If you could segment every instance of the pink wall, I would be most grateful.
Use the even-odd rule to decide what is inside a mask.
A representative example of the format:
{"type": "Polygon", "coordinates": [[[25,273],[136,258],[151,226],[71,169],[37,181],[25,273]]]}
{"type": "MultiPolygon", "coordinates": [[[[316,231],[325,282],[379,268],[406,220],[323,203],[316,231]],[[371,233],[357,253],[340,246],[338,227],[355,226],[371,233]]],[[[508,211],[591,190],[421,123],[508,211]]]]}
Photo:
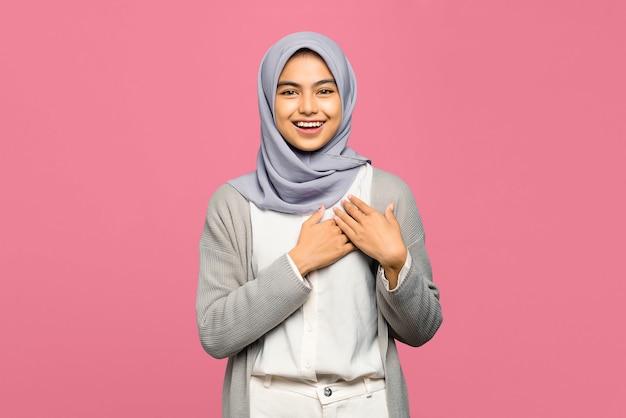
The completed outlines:
{"type": "Polygon", "coordinates": [[[29,1],[4,1],[0,6],[0,417],[217,417],[220,409],[221,381],[225,362],[211,359],[200,347],[195,328],[195,297],[198,241],[207,201],[218,184],[253,168],[259,138],[255,83],[259,61],[269,44],[293,30],[317,30],[335,38],[346,50],[358,75],[360,91],[351,145],[379,165],[402,176],[414,191],[424,219],[436,280],[441,287],[445,321],[437,337],[422,349],[401,349],[415,417],[622,417],[626,409],[625,265],[626,161],[626,3],[620,1],[538,0],[517,1],[475,0],[269,2],[151,1],[29,1]]]}

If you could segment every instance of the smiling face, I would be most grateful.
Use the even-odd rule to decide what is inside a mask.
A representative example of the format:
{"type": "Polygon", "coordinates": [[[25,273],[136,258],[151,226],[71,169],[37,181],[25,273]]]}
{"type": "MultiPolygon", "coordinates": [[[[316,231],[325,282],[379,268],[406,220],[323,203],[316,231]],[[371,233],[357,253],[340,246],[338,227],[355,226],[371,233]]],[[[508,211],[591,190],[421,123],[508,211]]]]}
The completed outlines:
{"type": "Polygon", "coordinates": [[[303,151],[315,151],[327,144],[333,137],[339,128],[342,116],[342,105],[335,80],[325,62],[317,54],[310,52],[293,55],[285,65],[279,77],[278,81],[274,108],[276,125],[283,138],[292,146],[303,151]]]}

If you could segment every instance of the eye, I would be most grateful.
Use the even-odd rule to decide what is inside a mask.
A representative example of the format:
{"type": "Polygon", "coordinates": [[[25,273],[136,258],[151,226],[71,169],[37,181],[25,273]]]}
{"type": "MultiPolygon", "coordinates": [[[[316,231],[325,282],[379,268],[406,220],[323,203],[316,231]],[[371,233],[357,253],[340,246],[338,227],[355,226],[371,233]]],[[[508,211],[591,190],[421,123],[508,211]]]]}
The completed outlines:
{"type": "Polygon", "coordinates": [[[280,95],[287,96],[291,96],[296,94],[298,93],[294,90],[286,90],[279,92],[280,95]]]}
{"type": "Polygon", "coordinates": [[[318,94],[326,95],[334,93],[334,90],[330,89],[327,89],[326,88],[319,90],[318,94]]]}

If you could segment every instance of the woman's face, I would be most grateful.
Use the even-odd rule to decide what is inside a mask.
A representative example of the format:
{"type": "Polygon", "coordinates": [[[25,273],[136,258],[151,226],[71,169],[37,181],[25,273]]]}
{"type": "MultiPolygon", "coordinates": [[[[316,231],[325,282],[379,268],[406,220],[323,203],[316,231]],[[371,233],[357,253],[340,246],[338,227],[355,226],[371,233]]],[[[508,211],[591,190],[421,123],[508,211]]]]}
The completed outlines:
{"type": "Polygon", "coordinates": [[[342,106],[336,83],[330,71],[324,61],[315,54],[303,54],[292,57],[287,63],[279,76],[275,101],[275,116],[277,128],[285,140],[294,147],[303,151],[314,151],[320,149],[332,139],[339,127],[342,115],[342,106]]]}

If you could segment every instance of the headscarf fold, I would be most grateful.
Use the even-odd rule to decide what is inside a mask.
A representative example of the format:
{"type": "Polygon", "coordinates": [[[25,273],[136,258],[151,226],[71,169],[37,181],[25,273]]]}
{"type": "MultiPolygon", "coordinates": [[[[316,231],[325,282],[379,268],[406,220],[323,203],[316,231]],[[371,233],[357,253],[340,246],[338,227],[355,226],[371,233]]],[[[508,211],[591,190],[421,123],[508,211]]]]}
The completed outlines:
{"type": "Polygon", "coordinates": [[[256,171],[229,181],[240,193],[259,207],[284,213],[299,214],[313,213],[321,205],[330,207],[341,199],[355,179],[359,167],[369,161],[347,146],[351,128],[351,121],[357,94],[356,80],[351,65],[337,44],[326,36],[312,32],[298,32],[282,38],[267,51],[261,63],[258,76],[258,96],[261,125],[261,144],[258,154],[256,171]],[[327,144],[318,150],[310,152],[296,149],[288,144],[281,135],[275,123],[274,108],[278,79],[285,65],[294,53],[304,48],[314,51],[322,57],[336,81],[342,105],[342,120],[336,133],[327,144]]]}

